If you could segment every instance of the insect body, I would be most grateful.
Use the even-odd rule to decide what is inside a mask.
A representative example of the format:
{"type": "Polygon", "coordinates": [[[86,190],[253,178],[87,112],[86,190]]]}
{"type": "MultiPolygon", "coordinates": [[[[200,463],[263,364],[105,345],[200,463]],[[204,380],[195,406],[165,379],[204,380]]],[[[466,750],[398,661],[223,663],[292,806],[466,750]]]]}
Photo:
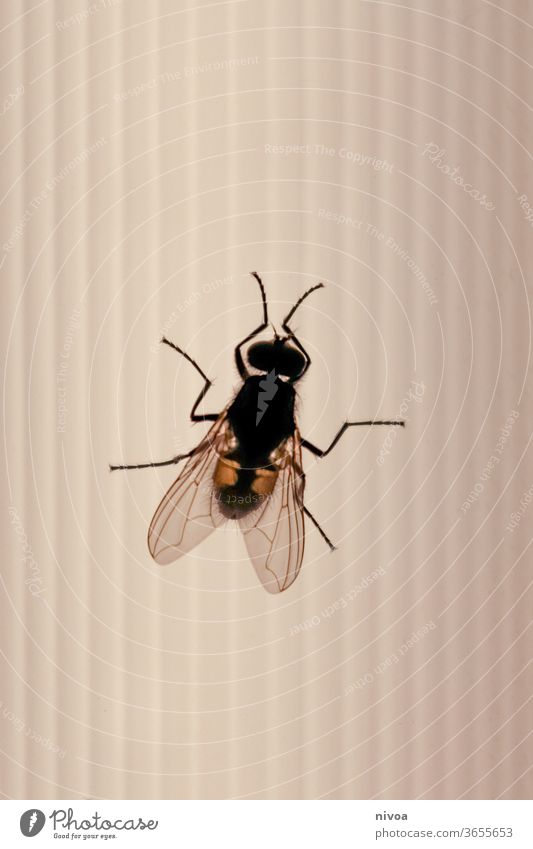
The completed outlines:
{"type": "Polygon", "coordinates": [[[228,518],[237,519],[241,513],[250,511],[261,501],[272,495],[280,471],[280,462],[286,455],[285,447],[288,439],[295,433],[294,408],[295,390],[289,383],[281,382],[277,386],[277,378],[272,370],[271,391],[261,389],[263,382],[259,376],[248,376],[227,412],[228,425],[233,436],[233,446],[218,462],[215,470],[214,481],[222,511],[228,518]]]}
{"type": "Polygon", "coordinates": [[[253,272],[261,293],[264,320],[235,348],[235,362],[243,382],[236,396],[222,412],[217,414],[197,414],[197,409],[211,386],[211,381],[191,357],[164,337],[161,341],[186,358],[202,377],[205,383],[191,411],[192,422],[212,421],[212,427],[198,445],[187,453],[165,461],[132,465],[110,466],[111,470],[165,466],[188,460],[181,473],[162,500],[151,522],[148,534],[148,544],[151,555],[160,564],[169,563],[189,551],[216,528],[228,521],[237,521],[243,534],[251,561],[261,582],[269,592],[278,593],[288,588],[299,574],[304,552],[304,515],[309,518],[330,548],[335,548],[303,502],[305,479],[302,464],[302,447],[322,458],[329,453],[349,427],[365,425],[403,425],[403,421],[377,421],[345,422],[327,449],[321,450],[300,435],[295,419],[296,382],[301,379],[311,364],[310,358],[290,327],[289,322],[304,299],[324,284],[314,285],[302,295],[282,323],[285,336],[253,343],[246,353],[247,366],[240,350],[268,326],[268,311],[265,291],[259,275],[253,272]]]}

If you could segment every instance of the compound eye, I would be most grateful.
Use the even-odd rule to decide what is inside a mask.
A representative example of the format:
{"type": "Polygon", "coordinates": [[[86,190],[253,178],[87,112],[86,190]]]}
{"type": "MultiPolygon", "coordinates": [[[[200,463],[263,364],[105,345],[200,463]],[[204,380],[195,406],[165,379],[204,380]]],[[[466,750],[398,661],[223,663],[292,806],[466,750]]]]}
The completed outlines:
{"type": "Polygon", "coordinates": [[[268,371],[272,368],[273,354],[272,344],[268,342],[257,342],[250,347],[247,353],[247,358],[249,363],[252,367],[262,371],[268,371]]]}
{"type": "Polygon", "coordinates": [[[278,365],[279,373],[292,379],[297,378],[304,369],[305,365],[305,359],[299,350],[293,347],[285,346],[281,354],[278,365]]]}

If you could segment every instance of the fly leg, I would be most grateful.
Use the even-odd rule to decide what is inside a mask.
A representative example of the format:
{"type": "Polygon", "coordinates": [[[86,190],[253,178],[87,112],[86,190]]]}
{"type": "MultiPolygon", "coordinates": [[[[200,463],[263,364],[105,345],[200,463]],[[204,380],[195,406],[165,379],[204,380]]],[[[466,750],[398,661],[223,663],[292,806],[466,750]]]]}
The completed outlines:
{"type": "Polygon", "coordinates": [[[324,287],[324,283],[318,283],[306,291],[298,300],[283,321],[282,326],[283,330],[287,334],[287,338],[291,340],[304,356],[305,360],[305,364],[301,372],[296,377],[292,378],[291,383],[301,379],[311,364],[311,359],[301,343],[295,335],[293,331],[289,326],[289,322],[300,305],[312,292],[324,287]]]}
{"type": "Polygon", "coordinates": [[[251,272],[252,276],[256,279],[259,285],[261,293],[263,310],[263,320],[261,324],[241,341],[236,347],[234,352],[236,365],[242,380],[245,380],[248,376],[248,371],[245,365],[241,352],[241,348],[253,338],[265,329],[268,324],[268,313],[266,295],[262,281],[257,272],[251,272]]]}
{"type": "Polygon", "coordinates": [[[196,414],[196,410],[212,385],[212,382],[206,375],[194,359],[189,356],[188,354],[173,343],[163,337],[160,342],[167,345],[181,355],[192,365],[205,381],[204,385],[191,411],[190,417],[193,422],[208,421],[216,421],[220,414],[196,414]]]}
{"type": "MultiPolygon", "coordinates": [[[[405,426],[405,421],[385,421],[369,420],[371,421],[351,422],[345,422],[340,429],[332,441],[328,448],[323,450],[316,447],[306,439],[302,439],[300,444],[316,456],[323,457],[330,453],[348,428],[355,426],[386,425],[389,426],[405,426]]],[[[304,506],[303,508],[304,512],[311,520],[329,547],[331,551],[335,550],[335,546],[331,542],[309,510],[304,506]]]]}
{"type": "Polygon", "coordinates": [[[150,462],[141,464],[125,465],[110,465],[109,467],[110,471],[119,470],[124,470],[139,469],[164,466],[176,464],[182,460],[191,457],[196,449],[193,449],[185,454],[179,455],[169,460],[165,461],[150,462]]]}
{"type": "MultiPolygon", "coordinates": [[[[199,366],[189,355],[164,337],[161,342],[168,345],[174,350],[185,358],[195,368],[205,381],[204,385],[191,411],[190,417],[193,422],[208,421],[215,421],[219,418],[219,414],[197,414],[196,411],[212,384],[212,383],[199,366]]],[[[197,448],[193,448],[188,452],[184,454],[178,455],[169,460],[144,463],[140,464],[116,465],[109,465],[110,471],[121,470],[139,469],[166,466],[176,464],[182,460],[191,457],[197,448]]]]}
{"type": "Polygon", "coordinates": [[[307,508],[307,507],[303,506],[303,511],[310,519],[319,532],[320,534],[327,544],[332,552],[336,550],[336,548],[327,536],[321,527],[318,522],[313,516],[307,508]]]}
{"type": "Polygon", "coordinates": [[[371,426],[375,425],[396,426],[405,427],[405,422],[401,420],[384,421],[380,420],[367,420],[369,421],[351,422],[345,422],[340,429],[332,441],[328,448],[323,450],[318,448],[305,439],[301,439],[301,445],[307,449],[316,456],[321,458],[329,454],[339,441],[347,429],[354,426],[371,426]]]}

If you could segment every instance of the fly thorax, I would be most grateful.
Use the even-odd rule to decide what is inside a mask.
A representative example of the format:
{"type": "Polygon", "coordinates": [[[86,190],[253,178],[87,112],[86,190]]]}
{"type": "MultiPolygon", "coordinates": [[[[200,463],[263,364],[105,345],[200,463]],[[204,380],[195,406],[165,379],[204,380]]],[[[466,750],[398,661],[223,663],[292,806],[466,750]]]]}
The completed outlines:
{"type": "Polygon", "coordinates": [[[259,382],[258,389],[257,407],[256,418],[256,426],[259,424],[274,397],[278,391],[277,376],[274,368],[259,382]]]}

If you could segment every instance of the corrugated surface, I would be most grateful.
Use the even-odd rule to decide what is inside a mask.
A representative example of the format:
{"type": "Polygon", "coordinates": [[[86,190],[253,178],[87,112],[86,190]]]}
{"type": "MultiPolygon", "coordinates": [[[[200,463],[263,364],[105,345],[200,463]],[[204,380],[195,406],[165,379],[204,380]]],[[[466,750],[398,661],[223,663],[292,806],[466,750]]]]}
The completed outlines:
{"type": "Polygon", "coordinates": [[[502,798],[531,796],[531,468],[530,315],[532,168],[532,10],[526,3],[458,2],[218,2],[197,4],[101,0],[86,6],[65,2],[6,3],[2,8],[2,233],[5,495],[3,503],[1,790],[6,797],[502,798]],[[306,457],[308,504],[339,548],[332,556],[311,528],[302,575],[287,593],[273,598],[258,585],[238,533],[219,531],[184,560],[162,570],[149,559],[145,539],[150,516],[175,473],[173,469],[108,474],[107,463],[164,459],[194,444],[205,426],[190,427],[187,414],[202,385],[188,364],[157,344],[163,332],[197,358],[214,381],[210,409],[220,409],[238,384],[232,358],[233,345],[258,323],[260,312],[250,269],[263,273],[275,321],[317,279],[328,285],[301,308],[296,324],[314,362],[301,390],[300,427],[313,442],[325,446],[345,419],[406,415],[406,431],[352,430],[322,463],[306,457]]]}

